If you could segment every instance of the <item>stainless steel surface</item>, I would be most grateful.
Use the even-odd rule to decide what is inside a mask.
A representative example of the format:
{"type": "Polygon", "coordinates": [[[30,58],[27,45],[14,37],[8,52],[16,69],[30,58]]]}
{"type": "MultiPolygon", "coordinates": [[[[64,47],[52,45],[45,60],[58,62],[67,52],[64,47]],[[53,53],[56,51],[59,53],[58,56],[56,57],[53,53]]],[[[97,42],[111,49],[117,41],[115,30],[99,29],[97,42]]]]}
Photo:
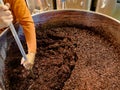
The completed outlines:
{"type": "Polygon", "coordinates": [[[60,9],[79,9],[90,10],[91,2],[91,0],[57,0],[57,7],[58,11],[60,9]]]}
{"type": "Polygon", "coordinates": [[[53,9],[53,0],[26,0],[27,5],[31,13],[31,14],[40,13],[44,11],[51,10],[53,9]]]}
{"type": "Polygon", "coordinates": [[[112,14],[112,18],[113,17],[118,20],[120,21],[120,3],[116,3],[116,5],[114,13],[112,14]]]}
{"type": "Polygon", "coordinates": [[[96,12],[99,12],[107,15],[112,16],[115,11],[117,0],[98,0],[97,3],[96,8],[96,12]]]}

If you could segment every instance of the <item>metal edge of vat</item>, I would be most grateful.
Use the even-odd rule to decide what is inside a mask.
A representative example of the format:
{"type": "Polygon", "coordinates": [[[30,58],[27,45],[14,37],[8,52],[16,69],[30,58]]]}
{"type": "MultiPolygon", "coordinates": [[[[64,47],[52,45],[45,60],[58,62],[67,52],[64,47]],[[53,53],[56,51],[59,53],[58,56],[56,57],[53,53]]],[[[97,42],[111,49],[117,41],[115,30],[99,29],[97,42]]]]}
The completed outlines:
{"type": "Polygon", "coordinates": [[[36,25],[40,23],[43,24],[51,20],[51,21],[55,19],[53,18],[56,18],[60,20],[60,18],[62,19],[64,18],[61,18],[65,16],[65,19],[67,15],[68,18],[71,18],[72,16],[76,18],[71,19],[72,20],[74,20],[75,19],[77,23],[78,20],[81,21],[79,20],[84,20],[80,22],[82,23],[85,22],[89,26],[91,25],[96,26],[96,25],[95,25],[98,20],[100,25],[98,25],[99,26],[101,25],[105,30],[106,31],[108,31],[112,35],[115,40],[116,38],[116,40],[120,45],[120,21],[114,18],[104,14],[96,12],[86,10],[72,9],[74,10],[70,9],[65,9],[67,10],[55,10],[47,11],[37,14],[32,15],[35,25],[38,26],[36,25]],[[77,18],[78,17],[75,17],[75,15],[78,16],[77,15],[81,17],[78,19],[77,18]],[[81,14],[85,15],[81,18],[82,15],[81,14]],[[94,22],[95,24],[93,25],[92,23],[94,22]],[[94,20],[96,19],[97,21],[94,20]]]}
{"type": "MultiPolygon", "coordinates": [[[[110,19],[118,23],[120,23],[120,21],[116,19],[115,18],[102,13],[99,13],[100,12],[88,11],[88,10],[80,10],[80,9],[49,10],[49,11],[45,11],[40,13],[37,13],[32,15],[34,21],[42,21],[42,20],[38,19],[38,16],[42,15],[43,16],[44,14],[47,14],[47,13],[56,13],[56,14],[61,12],[84,12],[84,13],[91,13],[91,14],[100,15],[110,19]],[[37,17],[36,17],[37,16],[37,17]],[[37,18],[37,19],[36,19],[37,18]]],[[[45,19],[49,19],[50,17],[45,19]]]]}

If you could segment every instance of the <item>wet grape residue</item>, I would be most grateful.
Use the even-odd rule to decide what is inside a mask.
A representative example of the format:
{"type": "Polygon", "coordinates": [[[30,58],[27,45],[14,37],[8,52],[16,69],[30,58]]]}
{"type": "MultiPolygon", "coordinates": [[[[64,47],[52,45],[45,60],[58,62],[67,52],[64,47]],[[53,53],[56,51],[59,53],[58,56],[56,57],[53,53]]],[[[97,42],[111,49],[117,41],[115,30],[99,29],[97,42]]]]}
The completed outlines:
{"type": "MultiPolygon", "coordinates": [[[[33,66],[34,77],[30,77],[29,71],[25,70],[23,66],[20,65],[21,54],[20,53],[15,43],[12,44],[9,50],[5,65],[6,68],[5,73],[5,78],[6,90],[119,90],[120,88],[120,84],[119,80],[120,76],[120,56],[119,58],[120,53],[118,48],[110,42],[100,35],[88,30],[74,27],[61,27],[57,28],[53,28],[44,30],[37,30],[37,47],[38,45],[37,52],[34,67],[33,66]]],[[[23,44],[26,49],[25,44],[23,44]]]]}

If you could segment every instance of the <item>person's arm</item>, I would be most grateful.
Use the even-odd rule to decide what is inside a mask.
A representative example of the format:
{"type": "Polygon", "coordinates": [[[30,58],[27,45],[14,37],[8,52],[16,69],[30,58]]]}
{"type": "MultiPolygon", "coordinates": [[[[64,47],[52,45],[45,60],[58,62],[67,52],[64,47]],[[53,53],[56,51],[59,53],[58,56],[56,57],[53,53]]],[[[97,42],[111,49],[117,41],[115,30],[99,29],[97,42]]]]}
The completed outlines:
{"type": "Polygon", "coordinates": [[[24,32],[28,47],[28,52],[31,53],[31,52],[36,53],[36,37],[34,24],[32,18],[28,9],[26,5],[25,0],[13,0],[14,4],[13,3],[11,7],[13,11],[13,14],[18,22],[22,25],[24,32]]]}
{"type": "Polygon", "coordinates": [[[24,65],[25,67],[25,68],[29,69],[29,66],[26,64],[31,64],[29,63],[33,64],[34,62],[35,55],[36,51],[36,46],[37,48],[36,43],[36,39],[35,28],[32,18],[30,14],[30,12],[27,7],[25,1],[26,0],[11,0],[12,2],[11,1],[12,6],[11,4],[11,9],[13,13],[13,16],[15,16],[16,20],[17,21],[22,25],[26,40],[28,48],[28,53],[27,58],[29,62],[24,62],[24,60],[22,60],[23,67],[24,65]]]}

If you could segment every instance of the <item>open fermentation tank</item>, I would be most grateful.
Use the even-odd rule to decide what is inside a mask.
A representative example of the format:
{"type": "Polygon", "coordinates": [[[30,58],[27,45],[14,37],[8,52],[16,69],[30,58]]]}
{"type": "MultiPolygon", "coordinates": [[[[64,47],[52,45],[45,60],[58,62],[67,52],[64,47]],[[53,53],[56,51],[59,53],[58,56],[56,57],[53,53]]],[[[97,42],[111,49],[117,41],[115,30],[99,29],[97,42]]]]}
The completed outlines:
{"type": "MultiPolygon", "coordinates": [[[[119,78],[120,73],[114,70],[118,70],[120,65],[120,62],[115,59],[117,64],[107,61],[111,66],[106,65],[107,62],[105,58],[109,59],[108,57],[104,57],[105,61],[105,63],[101,64],[98,65],[96,61],[96,63],[92,61],[93,63],[91,64],[86,64],[85,66],[82,66],[85,62],[84,63],[80,62],[79,61],[79,57],[81,61],[85,57],[81,55],[75,56],[78,54],[82,51],[84,51],[80,54],[85,54],[86,58],[90,56],[91,54],[91,57],[97,57],[97,53],[90,54],[87,57],[87,52],[85,53],[85,50],[77,51],[69,49],[69,48],[80,47],[76,44],[71,44],[71,40],[73,39],[68,39],[68,41],[66,41],[67,36],[71,35],[70,33],[69,35],[69,30],[72,30],[76,28],[78,28],[82,30],[86,29],[91,32],[95,33],[90,35],[98,35],[98,37],[100,33],[100,38],[104,37],[105,40],[106,38],[108,43],[105,43],[105,44],[112,43],[113,45],[118,51],[115,52],[119,52],[120,38],[120,22],[110,17],[97,13],[87,11],[71,10],[60,10],[56,11],[49,11],[38,14],[33,15],[33,19],[35,24],[36,29],[36,33],[40,31],[37,30],[43,30],[43,32],[46,33],[45,30],[51,30],[55,28],[64,28],[63,31],[67,26],[68,30],[68,34],[64,36],[66,38],[62,41],[70,42],[70,46],[67,46],[68,51],[67,52],[65,56],[64,54],[65,59],[61,59],[61,58],[63,54],[59,56],[55,55],[56,59],[52,57],[50,57],[50,60],[53,59],[52,61],[48,62],[49,61],[49,55],[47,58],[43,58],[47,60],[46,61],[41,59],[45,56],[44,54],[48,51],[43,50],[45,49],[38,49],[37,54],[39,50],[44,53],[43,54],[38,54],[36,56],[36,57],[40,57],[39,60],[36,58],[34,67],[33,68],[35,79],[19,77],[19,74],[23,74],[25,72],[21,71],[20,71],[22,69],[16,67],[20,67],[20,65],[16,66],[14,66],[17,63],[13,63],[9,62],[12,64],[7,63],[6,65],[10,65],[5,69],[8,69],[13,66],[11,73],[10,72],[9,70],[5,72],[9,73],[7,77],[10,83],[5,83],[9,86],[6,88],[10,87],[14,90],[16,89],[19,90],[23,90],[23,88],[26,90],[33,90],[31,89],[38,90],[42,89],[49,90],[78,90],[85,89],[85,88],[93,90],[96,87],[100,88],[102,84],[103,89],[107,88],[108,89],[112,88],[114,89],[118,89],[120,88],[119,84],[120,84],[117,78],[119,78]],[[106,74],[107,70],[110,71],[111,69],[110,73],[117,72],[116,76],[113,75],[114,79],[112,77],[108,79],[107,77],[112,75],[110,74],[106,74]],[[98,72],[97,71],[98,69],[99,74],[101,74],[102,81],[98,82],[100,78],[100,76],[97,79],[97,74],[96,75],[94,71],[98,72]],[[91,69],[96,66],[93,64],[97,64],[96,67],[99,66],[99,68],[94,70],[91,69]],[[81,67],[77,70],[75,71],[78,73],[74,74],[75,70],[74,69],[79,67],[81,65],[81,67]],[[64,60],[74,60],[70,62],[64,62],[64,60]],[[115,84],[108,81],[115,80],[115,84]],[[101,69],[102,65],[105,65],[107,67],[102,68],[101,69]],[[80,83],[74,80],[80,80],[81,83],[80,83]],[[80,65],[77,66],[76,67],[77,63],[81,63],[80,65]],[[117,69],[110,68],[108,67],[114,67],[117,69]],[[90,67],[91,65],[91,68],[87,69],[88,66],[90,67]],[[56,62],[57,58],[60,59],[56,62]],[[73,26],[75,28],[71,29],[73,26]],[[15,80],[11,80],[11,77],[13,79],[15,80]],[[103,84],[99,82],[103,82],[104,86],[103,84]],[[59,64],[55,64],[57,63],[61,63],[59,64]],[[51,65],[49,68],[47,67],[51,65]],[[14,70],[16,69],[20,69],[18,70],[14,70]],[[39,73],[37,72],[41,72],[41,74],[39,73]],[[92,75],[94,76],[92,79],[92,75]],[[72,87],[74,88],[70,88],[70,86],[72,87]],[[104,73],[106,76],[103,75],[104,73]],[[80,76],[83,75],[84,77],[80,76]],[[103,79],[102,74],[104,77],[103,79]],[[73,78],[71,77],[76,76],[73,78]],[[71,54],[68,53],[71,52],[71,54]],[[24,82],[27,81],[27,83],[24,82]],[[107,84],[107,86],[104,85],[107,84]],[[73,45],[74,47],[71,46],[73,45]],[[71,63],[73,64],[68,64],[71,63]],[[87,77],[86,79],[84,78],[87,77]],[[84,83],[81,82],[83,81],[84,83]]],[[[56,41],[58,40],[56,39],[60,39],[59,44],[63,37],[60,37],[61,33],[57,32],[60,30],[56,30],[53,36],[53,37],[49,34],[47,34],[51,39],[44,42],[45,39],[46,41],[46,37],[42,38],[42,36],[39,38],[37,35],[37,39],[41,39],[44,41],[37,40],[37,45],[42,47],[44,48],[48,47],[45,44],[53,39],[56,41]]],[[[7,38],[7,42],[13,42],[14,40],[10,31],[9,29],[2,34],[0,38],[1,42],[5,41],[4,38],[7,38]]],[[[86,40],[94,37],[84,37],[80,39],[81,44],[84,49],[87,49],[84,47],[90,47],[91,44],[92,46],[92,41],[88,40],[88,41],[86,40]],[[85,43],[83,45],[82,41],[86,41],[89,42],[89,45],[85,43]]],[[[16,53],[13,46],[11,50],[15,51],[11,53],[10,49],[11,47],[10,46],[14,43],[10,44],[9,44],[7,49],[7,53],[16,56],[16,57],[20,55],[21,54],[16,54],[16,53]]],[[[24,41],[24,36],[21,32],[21,31],[22,30],[17,28],[21,41],[24,41]]],[[[7,55],[6,60],[14,59],[15,57],[10,58],[10,55],[7,55]]],[[[92,48],[94,48],[94,44],[92,47],[88,49],[88,53],[92,52],[92,48]]],[[[110,49],[110,51],[105,49],[103,52],[106,52],[106,51],[112,53],[114,49],[110,49]]],[[[60,44],[63,45],[60,49],[64,48],[64,43],[60,44]]],[[[97,47],[96,51],[102,51],[97,47]]],[[[51,55],[50,56],[54,53],[56,54],[57,53],[53,50],[51,55]]],[[[48,50],[55,46],[51,45],[48,50]]],[[[80,35],[82,36],[85,33],[79,35],[78,34],[78,39],[80,35]]],[[[63,49],[61,53],[65,52],[63,49]]],[[[79,41],[74,38],[73,40],[79,41]]],[[[98,45],[99,47],[99,44],[95,44],[96,46],[98,45]]],[[[106,54],[107,53],[104,53],[103,56],[106,54]]],[[[89,62],[93,59],[89,60],[88,59],[89,62]]],[[[115,55],[112,57],[115,58],[115,55]]],[[[52,52],[48,52],[47,54],[52,52]]],[[[117,57],[119,58],[119,54],[117,57]]],[[[75,36],[77,33],[76,31],[75,36]]],[[[101,40],[100,43],[102,42],[101,40]]],[[[12,61],[13,62],[16,60],[12,61]]],[[[114,63],[114,59],[113,60],[114,63]]]]}

